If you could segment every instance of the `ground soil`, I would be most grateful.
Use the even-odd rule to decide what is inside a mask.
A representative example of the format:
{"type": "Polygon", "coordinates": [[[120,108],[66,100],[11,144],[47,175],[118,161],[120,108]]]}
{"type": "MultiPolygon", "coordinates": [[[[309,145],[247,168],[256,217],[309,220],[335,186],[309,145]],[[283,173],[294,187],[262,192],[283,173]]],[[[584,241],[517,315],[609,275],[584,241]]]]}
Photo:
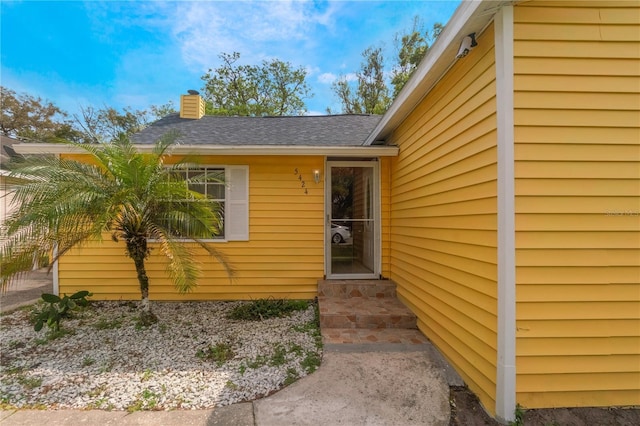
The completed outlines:
{"type": "MultiPolygon", "coordinates": [[[[513,425],[538,426],[635,426],[640,425],[640,408],[559,408],[557,409],[539,409],[523,410],[522,421],[513,425]]],[[[501,425],[496,420],[489,416],[480,404],[478,398],[465,387],[450,387],[451,416],[450,426],[492,426],[501,425]]]]}

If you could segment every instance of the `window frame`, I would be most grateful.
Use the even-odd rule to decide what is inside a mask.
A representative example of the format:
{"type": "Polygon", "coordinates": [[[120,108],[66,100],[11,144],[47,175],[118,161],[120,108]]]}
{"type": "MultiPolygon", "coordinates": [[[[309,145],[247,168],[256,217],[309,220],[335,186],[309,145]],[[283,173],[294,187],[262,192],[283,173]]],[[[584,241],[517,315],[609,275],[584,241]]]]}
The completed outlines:
{"type": "MultiPolygon", "coordinates": [[[[184,165],[188,175],[189,170],[201,169],[224,170],[224,195],[223,224],[224,234],[222,237],[201,239],[201,241],[209,243],[224,243],[232,241],[249,241],[249,165],[231,165],[188,163],[184,165]],[[246,228],[244,233],[230,235],[231,227],[229,223],[234,221],[230,212],[230,206],[235,206],[239,204],[245,205],[244,211],[246,214],[246,228]],[[230,181],[230,175],[234,169],[239,169],[243,170],[244,176],[243,175],[244,182],[240,182],[244,187],[240,189],[245,196],[243,200],[235,200],[233,196],[232,187],[235,183],[230,181]]],[[[188,242],[194,240],[187,238],[179,238],[176,240],[188,242]]],[[[221,201],[212,201],[216,203],[221,201]]]]}

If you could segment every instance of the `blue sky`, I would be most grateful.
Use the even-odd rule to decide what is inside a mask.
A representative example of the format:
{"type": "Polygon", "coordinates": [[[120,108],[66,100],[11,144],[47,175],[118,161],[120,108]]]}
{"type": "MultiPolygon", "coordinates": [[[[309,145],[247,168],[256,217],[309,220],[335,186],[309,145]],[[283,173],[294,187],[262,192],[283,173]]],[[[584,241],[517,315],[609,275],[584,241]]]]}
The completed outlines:
{"type": "Polygon", "coordinates": [[[201,75],[220,64],[219,53],[240,52],[242,63],[258,64],[265,59],[277,58],[308,70],[307,80],[315,96],[306,101],[309,113],[324,114],[327,107],[340,112],[340,107],[331,90],[331,84],[336,77],[355,72],[360,66],[362,50],[372,45],[383,45],[388,66],[392,63],[394,35],[411,27],[414,16],[419,15],[428,29],[436,22],[447,23],[459,1],[268,1],[239,2],[223,1],[22,1],[2,0],[0,4],[1,56],[0,85],[46,99],[72,114],[82,106],[112,106],[118,108],[129,106],[139,109],[172,101],[179,106],[179,95],[190,89],[200,90],[203,85],[201,75]]]}

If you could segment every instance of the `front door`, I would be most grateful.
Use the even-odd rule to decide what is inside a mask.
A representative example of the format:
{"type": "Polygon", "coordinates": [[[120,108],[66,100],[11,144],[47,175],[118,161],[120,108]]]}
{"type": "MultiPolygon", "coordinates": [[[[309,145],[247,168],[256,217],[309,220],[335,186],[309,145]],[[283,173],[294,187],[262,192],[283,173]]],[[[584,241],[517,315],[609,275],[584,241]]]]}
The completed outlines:
{"type": "Polygon", "coordinates": [[[328,278],[339,279],[379,278],[379,242],[378,163],[374,161],[352,162],[328,162],[327,167],[326,246],[326,272],[328,278]]]}

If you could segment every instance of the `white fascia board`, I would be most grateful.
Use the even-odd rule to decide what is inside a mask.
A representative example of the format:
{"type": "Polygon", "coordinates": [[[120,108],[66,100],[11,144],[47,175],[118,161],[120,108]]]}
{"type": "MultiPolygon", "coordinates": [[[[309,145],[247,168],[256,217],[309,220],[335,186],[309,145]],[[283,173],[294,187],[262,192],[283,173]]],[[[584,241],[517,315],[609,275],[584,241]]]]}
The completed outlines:
{"type": "Polygon", "coordinates": [[[478,33],[486,28],[487,24],[491,22],[496,11],[504,4],[511,4],[518,1],[484,0],[463,0],[436,41],[431,47],[411,77],[365,142],[365,145],[373,145],[376,141],[386,139],[397,126],[402,123],[415,107],[431,90],[446,73],[456,61],[456,56],[462,39],[470,33],[478,33]]]}
{"type": "Polygon", "coordinates": [[[462,1],[436,41],[431,47],[411,77],[365,142],[365,146],[372,144],[381,137],[386,137],[389,132],[405,119],[415,106],[424,96],[432,86],[448,68],[449,64],[444,65],[445,61],[450,62],[450,58],[444,58],[444,53],[454,45],[458,46],[460,42],[459,33],[470,18],[480,6],[481,1],[462,1]]]}
{"type": "Polygon", "coordinates": [[[498,250],[497,339],[496,415],[500,421],[509,422],[515,420],[516,398],[516,300],[515,234],[514,124],[514,33],[513,6],[509,5],[503,7],[495,16],[496,90],[497,118],[497,183],[498,223],[497,228],[498,250]]]}
{"type": "MultiPolygon", "coordinates": [[[[196,145],[178,144],[171,149],[171,154],[198,155],[219,155],[223,156],[242,155],[273,156],[286,156],[315,155],[341,157],[382,157],[397,156],[399,151],[398,146],[337,146],[333,147],[327,146],[302,146],[270,145],[266,146],[246,145],[233,146],[223,145],[196,145]]],[[[87,152],[80,147],[62,144],[26,143],[13,145],[14,150],[20,154],[82,154],[87,152]]],[[[135,145],[140,152],[151,152],[155,146],[152,145],[135,145]]]]}

